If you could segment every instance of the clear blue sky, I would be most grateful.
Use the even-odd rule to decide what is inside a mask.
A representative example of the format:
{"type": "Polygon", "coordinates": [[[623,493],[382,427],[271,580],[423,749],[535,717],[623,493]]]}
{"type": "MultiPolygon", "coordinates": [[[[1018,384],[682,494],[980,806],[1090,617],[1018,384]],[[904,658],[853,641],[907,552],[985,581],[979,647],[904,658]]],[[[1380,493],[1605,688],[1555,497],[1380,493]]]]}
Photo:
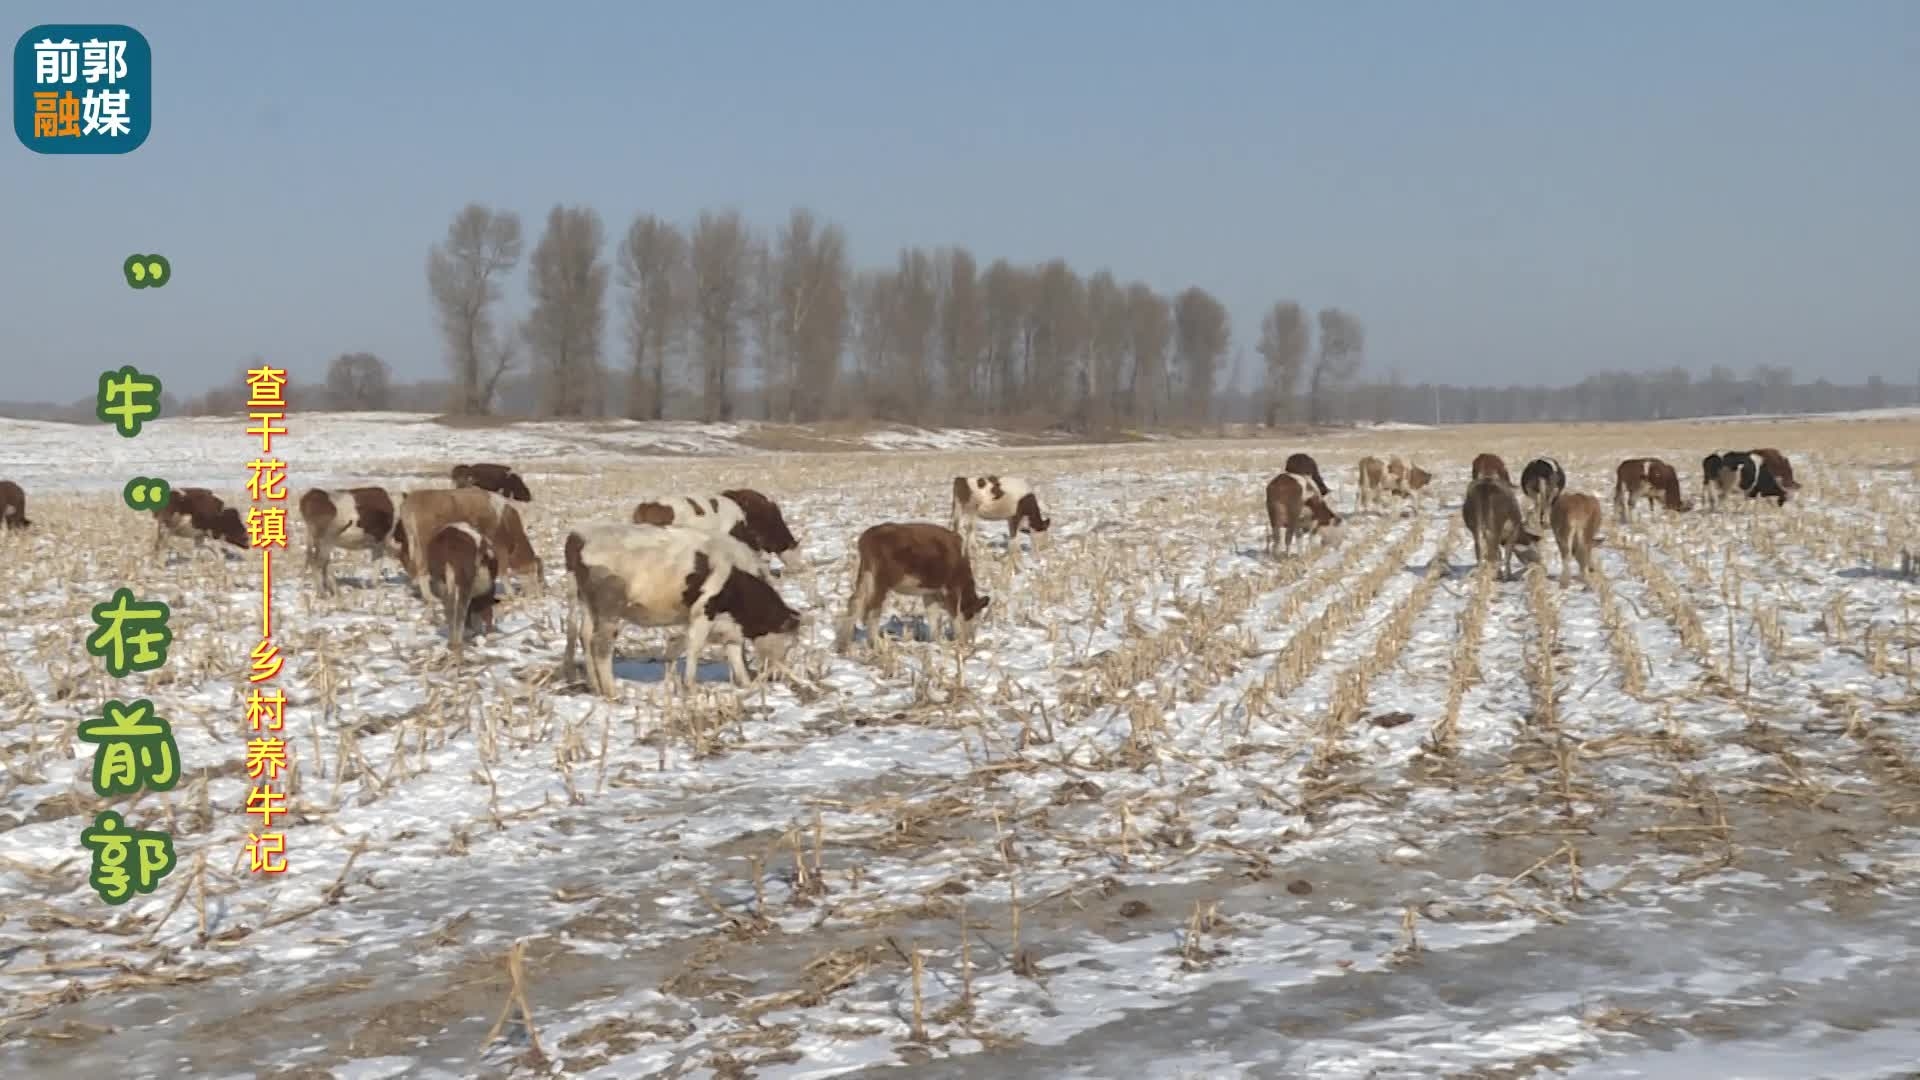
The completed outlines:
{"type": "Polygon", "coordinates": [[[1912,379],[1920,362],[1920,2],[1440,3],[1091,2],[551,3],[140,4],[9,2],[6,44],[38,22],[129,22],[155,50],[157,111],[150,140],[131,156],[43,157],[5,139],[0,280],[0,398],[78,399],[102,368],[134,360],[188,392],[227,377],[253,353],[312,372],[339,351],[374,350],[408,378],[439,371],[440,353],[424,281],[425,252],[467,200],[519,210],[533,238],[554,202],[592,204],[616,237],[639,210],[685,221],[703,207],[735,206],[763,225],[801,204],[846,225],[860,265],[889,262],[901,245],[963,243],[985,260],[1064,257],[1084,274],[1103,267],[1167,290],[1202,284],[1230,307],[1236,346],[1253,346],[1262,309],[1276,297],[1349,308],[1367,324],[1369,370],[1451,380],[1568,382],[1607,367],[1791,364],[1804,377],[1912,379]],[[134,250],[168,254],[177,278],[162,292],[127,290],[118,265],[134,250]]]}

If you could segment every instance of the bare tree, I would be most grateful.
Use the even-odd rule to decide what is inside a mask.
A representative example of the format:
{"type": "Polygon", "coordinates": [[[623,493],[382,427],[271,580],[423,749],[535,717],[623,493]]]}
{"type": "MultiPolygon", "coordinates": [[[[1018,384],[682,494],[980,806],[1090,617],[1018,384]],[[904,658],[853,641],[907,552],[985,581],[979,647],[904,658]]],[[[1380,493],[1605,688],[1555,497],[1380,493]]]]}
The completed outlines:
{"type": "Polygon", "coordinates": [[[884,408],[889,387],[889,379],[895,367],[893,334],[898,321],[895,315],[898,291],[896,274],[885,270],[863,271],[855,277],[852,291],[855,329],[855,357],[860,403],[870,410],[884,408]]]}
{"type": "Polygon", "coordinates": [[[694,313],[703,387],[702,414],[707,422],[729,421],[734,417],[733,377],[740,364],[743,319],[748,315],[748,260],[752,245],[749,230],[736,210],[700,213],[691,235],[694,313]]]}
{"type": "Polygon", "coordinates": [[[946,373],[948,402],[963,413],[974,414],[980,410],[986,389],[987,334],[982,290],[976,265],[972,256],[965,248],[948,248],[935,254],[935,275],[939,290],[939,322],[940,360],[946,373]]]}
{"type": "Polygon", "coordinates": [[[773,345],[767,370],[770,414],[788,422],[818,419],[839,372],[839,357],[846,339],[848,292],[848,263],[844,231],[836,225],[821,226],[810,210],[795,208],[775,236],[772,271],[774,275],[773,345]]]}
{"type": "Polygon", "coordinates": [[[1087,396],[1089,424],[1095,428],[1106,428],[1127,408],[1122,393],[1122,374],[1129,350],[1130,326],[1126,294],[1109,271],[1101,270],[1087,281],[1086,301],[1088,389],[1087,396]]]}
{"type": "Polygon", "coordinates": [[[1151,425],[1161,423],[1171,402],[1171,379],[1168,358],[1169,341],[1172,331],[1172,314],[1168,301],[1143,282],[1129,285],[1127,292],[1128,345],[1130,362],[1128,386],[1132,417],[1137,421],[1151,425]]]}
{"type": "Polygon", "coordinates": [[[427,266],[428,283],[448,350],[447,358],[456,394],[451,406],[456,413],[475,416],[489,411],[499,379],[512,367],[515,357],[510,337],[497,334],[492,308],[501,295],[502,282],[518,263],[523,245],[519,215],[470,203],[455,215],[444,241],[430,249],[427,266]]]}
{"type": "Polygon", "coordinates": [[[391,374],[388,365],[372,353],[357,352],[341,355],[332,361],[327,370],[325,382],[328,403],[332,409],[344,411],[377,411],[389,408],[391,385],[391,374]]]}
{"type": "Polygon", "coordinates": [[[1275,427],[1283,411],[1290,419],[1295,415],[1295,401],[1309,346],[1309,331],[1306,317],[1300,305],[1291,301],[1278,301],[1272,305],[1263,320],[1258,351],[1265,362],[1265,425],[1275,427]]]}
{"type": "Polygon", "coordinates": [[[1028,405],[1052,417],[1080,410],[1087,385],[1083,363],[1086,332],[1085,295],[1081,280],[1063,259],[1053,259],[1042,265],[1033,277],[1028,323],[1032,341],[1028,388],[1028,405]]]}
{"type": "Polygon", "coordinates": [[[1020,352],[1024,342],[1027,277],[1003,258],[992,263],[983,276],[984,307],[983,318],[987,350],[985,395],[989,409],[1003,415],[1015,412],[1019,401],[1023,374],[1020,364],[1020,352]]]}
{"type": "Polygon", "coordinates": [[[1329,418],[1329,396],[1344,387],[1357,375],[1364,358],[1364,330],[1357,318],[1337,308],[1328,308],[1318,311],[1319,355],[1311,378],[1310,405],[1312,422],[1319,423],[1329,418]]]}
{"type": "Polygon", "coordinates": [[[608,268],[601,258],[605,232],[599,215],[591,208],[555,206],[549,213],[546,228],[530,259],[529,288],[534,302],[523,331],[541,368],[544,409],[549,415],[576,417],[600,413],[602,343],[608,268]]]}
{"type": "Polygon", "coordinates": [[[688,250],[685,237],[676,226],[648,213],[635,218],[620,246],[617,264],[620,283],[627,289],[627,330],[631,368],[627,415],[632,419],[657,420],[664,417],[669,356],[682,334],[689,290],[687,275],[688,250]]]}
{"type": "Polygon", "coordinates": [[[895,273],[892,310],[893,324],[889,335],[894,363],[887,400],[893,408],[881,411],[881,415],[891,414],[913,423],[925,420],[935,388],[933,351],[938,302],[931,258],[926,250],[913,248],[901,251],[895,273]]]}
{"type": "Polygon", "coordinates": [[[1230,343],[1230,324],[1226,310],[1209,292],[1197,287],[1190,287],[1179,294],[1174,303],[1176,354],[1183,381],[1186,415],[1190,422],[1203,423],[1209,420],[1220,362],[1230,343]]]}

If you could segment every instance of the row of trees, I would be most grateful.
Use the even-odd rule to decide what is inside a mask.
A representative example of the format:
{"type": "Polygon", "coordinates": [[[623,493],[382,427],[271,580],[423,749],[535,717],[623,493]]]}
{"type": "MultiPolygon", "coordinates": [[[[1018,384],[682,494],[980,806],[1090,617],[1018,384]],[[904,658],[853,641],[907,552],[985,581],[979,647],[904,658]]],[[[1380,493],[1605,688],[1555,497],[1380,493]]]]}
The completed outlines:
{"type": "MultiPolygon", "coordinates": [[[[686,228],[647,213],[633,220],[610,254],[601,217],[590,208],[555,206],[527,260],[528,308],[518,321],[505,314],[506,284],[524,254],[519,216],[476,204],[461,209],[427,259],[427,276],[446,350],[455,413],[484,414],[497,408],[500,389],[523,361],[537,388],[537,412],[553,416],[601,415],[607,401],[631,419],[661,419],[684,412],[711,422],[753,414],[792,423],[861,415],[908,421],[1061,422],[1072,429],[1206,422],[1221,386],[1243,363],[1225,307],[1202,287],[1167,296],[1104,270],[1084,278],[1061,259],[1024,267],[1000,259],[982,267],[965,247],[909,248],[890,267],[855,271],[843,229],[799,208],[768,235],[733,211],[703,212],[686,228]],[[619,313],[618,360],[607,334],[610,308],[619,313]]],[[[1350,387],[1364,360],[1364,330],[1355,316],[1332,307],[1311,315],[1296,303],[1281,300],[1264,315],[1256,350],[1264,369],[1264,419],[1325,418],[1335,396],[1350,387]]]]}
{"type": "MultiPolygon", "coordinates": [[[[1838,411],[1920,404],[1920,383],[1894,384],[1876,376],[1863,383],[1797,382],[1789,368],[1761,365],[1742,375],[1720,365],[1699,379],[1680,369],[1596,374],[1570,386],[1462,386],[1400,380],[1353,381],[1325,394],[1324,418],[1330,422],[1461,423],[1531,421],[1634,421],[1695,416],[1838,411]]],[[[299,409],[438,412],[459,388],[449,379],[397,382],[384,360],[365,352],[337,356],[323,371],[292,366],[299,409]]],[[[1262,388],[1250,392],[1230,388],[1214,396],[1208,418],[1214,424],[1265,424],[1271,420],[1271,400],[1262,388]]],[[[543,386],[532,374],[510,372],[494,380],[493,408],[507,415],[532,415],[539,410],[543,386]]],[[[237,374],[198,398],[166,401],[167,414],[230,415],[242,409],[242,378],[237,374]]],[[[0,415],[91,421],[91,399],[63,408],[0,402],[0,415]]],[[[600,373],[610,400],[597,403],[592,415],[615,416],[634,391],[631,374],[611,370],[600,373]]],[[[771,411],[763,389],[739,390],[736,398],[744,415],[763,416],[771,411]]],[[[691,392],[684,398],[690,408],[699,401],[691,392]]]]}

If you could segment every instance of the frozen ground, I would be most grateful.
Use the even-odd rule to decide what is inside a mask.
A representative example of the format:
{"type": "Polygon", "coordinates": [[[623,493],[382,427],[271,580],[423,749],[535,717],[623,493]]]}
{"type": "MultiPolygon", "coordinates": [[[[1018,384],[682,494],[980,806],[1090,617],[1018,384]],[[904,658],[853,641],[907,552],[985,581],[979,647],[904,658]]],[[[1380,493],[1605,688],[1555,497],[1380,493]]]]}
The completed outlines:
{"type": "Polygon", "coordinates": [[[1920,760],[1908,587],[1885,573],[1913,529],[1920,426],[1866,423],[1808,446],[1763,425],[1711,435],[1788,451],[1805,499],[1783,511],[1608,516],[1596,589],[1475,576],[1457,498],[1473,450],[1556,453],[1576,488],[1606,497],[1618,458],[1658,453],[1679,468],[1692,497],[1701,446],[1670,428],[1578,429],[1553,446],[1504,445],[1495,432],[1376,431],[1312,447],[1253,443],[844,454],[648,457],[506,429],[467,431],[348,418],[285,447],[295,481],[426,483],[459,457],[524,462],[535,543],[552,561],[570,524],[623,515],[639,493],[750,484],[778,497],[806,552],[782,588],[812,615],[799,681],[736,694],[713,663],[692,698],[662,689],[654,635],[625,632],[618,706],[555,683],[562,592],[515,599],[458,671],[420,604],[356,555],[335,556],[342,594],[321,600],[295,572],[278,585],[299,809],[285,878],[245,875],[240,677],[256,607],[254,560],[150,553],[151,530],[116,501],[134,471],[200,479],[237,498],[250,449],[232,424],[121,443],[6,442],[0,476],[24,479],[34,531],[0,541],[11,597],[0,686],[0,1075],[853,1077],[912,1062],[929,1076],[1896,1077],[1919,1070],[1920,760]],[[971,656],[915,638],[915,610],[900,608],[872,654],[828,650],[858,530],[883,519],[943,520],[952,475],[1005,469],[1034,479],[1056,525],[1039,553],[980,565],[993,604],[971,656]],[[173,829],[181,864],[153,895],[110,909],[89,890],[78,833],[97,807],[75,725],[108,698],[145,694],[173,721],[189,776],[170,794],[113,800],[132,825],[173,829]],[[1344,511],[1359,453],[1407,453],[1439,477],[1422,513],[1356,515],[1340,548],[1265,559],[1259,492],[1290,450],[1314,449],[1344,511]],[[177,641],[164,671],[115,683],[78,646],[88,609],[121,583],[174,604],[177,641]],[[532,1018],[481,1044],[510,997],[507,954],[518,941],[532,1018]]]}

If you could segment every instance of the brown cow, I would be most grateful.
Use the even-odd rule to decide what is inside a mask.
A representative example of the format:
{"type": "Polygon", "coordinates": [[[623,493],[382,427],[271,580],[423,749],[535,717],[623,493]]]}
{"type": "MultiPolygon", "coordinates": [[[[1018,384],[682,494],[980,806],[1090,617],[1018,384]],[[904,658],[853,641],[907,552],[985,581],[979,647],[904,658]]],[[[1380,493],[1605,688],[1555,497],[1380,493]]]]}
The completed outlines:
{"type": "Polygon", "coordinates": [[[1396,493],[1409,498],[1415,511],[1419,510],[1422,496],[1432,479],[1432,475],[1417,465],[1408,465],[1396,493]]]}
{"type": "Polygon", "coordinates": [[[1324,529],[1323,542],[1329,546],[1337,544],[1343,519],[1329,508],[1322,497],[1307,491],[1302,477],[1290,472],[1281,472],[1270,481],[1266,489],[1266,509],[1269,532],[1265,550],[1269,555],[1278,555],[1281,549],[1281,538],[1284,533],[1284,550],[1288,555],[1296,537],[1307,538],[1324,529]]]}
{"type": "MultiPolygon", "coordinates": [[[[1400,475],[1395,475],[1390,479],[1390,467],[1371,455],[1360,458],[1357,467],[1356,511],[1365,511],[1370,503],[1377,504],[1382,500],[1390,485],[1397,488],[1400,475]]],[[[1399,458],[1394,458],[1394,464],[1399,464],[1399,458]]]]}
{"type": "Polygon", "coordinates": [[[1516,556],[1524,565],[1538,562],[1537,541],[1541,538],[1529,530],[1513,487],[1494,476],[1484,476],[1470,482],[1462,507],[1463,519],[1474,540],[1477,565],[1485,565],[1497,559],[1499,578],[1511,579],[1511,563],[1516,556]]]}
{"type": "Polygon", "coordinates": [[[25,498],[24,491],[18,483],[10,480],[0,480],[0,528],[17,529],[29,527],[31,523],[25,514],[25,498]]]}
{"type": "Polygon", "coordinates": [[[171,537],[192,538],[197,551],[208,539],[219,540],[244,551],[249,547],[249,538],[243,521],[237,509],[226,505],[222,499],[205,487],[170,488],[168,505],[153,511],[156,522],[155,554],[160,554],[167,539],[171,537]]]}
{"type": "Polygon", "coordinates": [[[1678,512],[1690,511],[1692,504],[1682,499],[1678,477],[1670,465],[1658,458],[1628,458],[1617,465],[1613,500],[1620,522],[1630,521],[1632,504],[1643,495],[1653,506],[1657,496],[1666,509],[1678,512]]]}
{"type": "Polygon", "coordinates": [[[376,485],[345,489],[310,489],[302,494],[297,508],[306,527],[307,547],[306,567],[317,576],[322,595],[335,592],[335,582],[329,570],[331,553],[335,548],[368,551],[371,557],[374,577],[377,581],[383,556],[390,552],[399,555],[395,510],[387,489],[376,485]]]}
{"type": "Polygon", "coordinates": [[[510,466],[494,463],[475,463],[454,466],[450,474],[455,487],[476,487],[503,495],[520,502],[531,502],[531,494],[525,483],[510,466]]]}
{"type": "Polygon", "coordinates": [[[1283,471],[1305,480],[1311,480],[1317,490],[1319,496],[1324,499],[1329,493],[1329,487],[1323,480],[1316,461],[1306,453],[1294,453],[1287,458],[1284,464],[1283,471]]]}
{"type": "Polygon", "coordinates": [[[1776,448],[1762,448],[1749,451],[1751,455],[1765,468],[1771,473],[1780,487],[1789,490],[1797,490],[1800,486],[1794,478],[1790,461],[1776,448]]]}
{"type": "MultiPolygon", "coordinates": [[[[959,533],[936,524],[886,522],[866,529],[857,541],[858,559],[854,589],[836,629],[834,646],[837,652],[846,652],[857,624],[869,628],[869,645],[879,628],[877,619],[890,593],[922,597],[930,609],[944,612],[959,642],[972,643],[975,619],[988,607],[991,598],[978,592],[969,557],[959,533]]],[[[929,618],[929,629],[938,641],[944,632],[938,620],[929,618]]]]}
{"type": "Polygon", "coordinates": [[[469,524],[456,522],[438,529],[426,546],[426,564],[431,595],[442,600],[447,627],[449,649],[456,662],[462,655],[464,640],[469,631],[485,634],[494,631],[498,561],[492,544],[469,524]]]}
{"type": "Polygon", "coordinates": [[[1502,458],[1492,453],[1484,452],[1477,455],[1472,461],[1470,471],[1470,482],[1484,478],[1493,478],[1510,487],[1512,483],[1508,470],[1502,458]]]}
{"type": "Polygon", "coordinates": [[[1560,556],[1560,583],[1563,588],[1570,584],[1570,560],[1579,564],[1582,582],[1592,588],[1589,577],[1593,564],[1593,548],[1602,543],[1604,539],[1597,534],[1601,516],[1601,507],[1595,496],[1582,492],[1564,492],[1552,503],[1551,524],[1560,556]]]}
{"type": "Polygon", "coordinates": [[[801,629],[802,618],[789,608],[775,588],[742,563],[751,552],[732,539],[688,526],[613,523],[583,525],[570,531],[564,543],[565,566],[574,586],[566,618],[566,643],[561,676],[572,677],[576,644],[585,644],[589,688],[609,699],[617,699],[612,668],[613,640],[622,621],[648,627],[686,627],[684,676],[688,687],[695,683],[699,655],[710,638],[726,646],[730,673],[736,685],[748,682],[743,645],[750,640],[771,668],[781,664],[801,629]]]}
{"type": "Polygon", "coordinates": [[[501,495],[473,486],[449,489],[419,489],[405,493],[398,508],[394,534],[404,568],[422,598],[427,597],[425,556],[414,537],[431,537],[448,525],[461,521],[474,527],[493,547],[507,573],[516,577],[529,567],[533,570],[537,581],[544,586],[544,569],[527,536],[518,509],[501,495]]]}

